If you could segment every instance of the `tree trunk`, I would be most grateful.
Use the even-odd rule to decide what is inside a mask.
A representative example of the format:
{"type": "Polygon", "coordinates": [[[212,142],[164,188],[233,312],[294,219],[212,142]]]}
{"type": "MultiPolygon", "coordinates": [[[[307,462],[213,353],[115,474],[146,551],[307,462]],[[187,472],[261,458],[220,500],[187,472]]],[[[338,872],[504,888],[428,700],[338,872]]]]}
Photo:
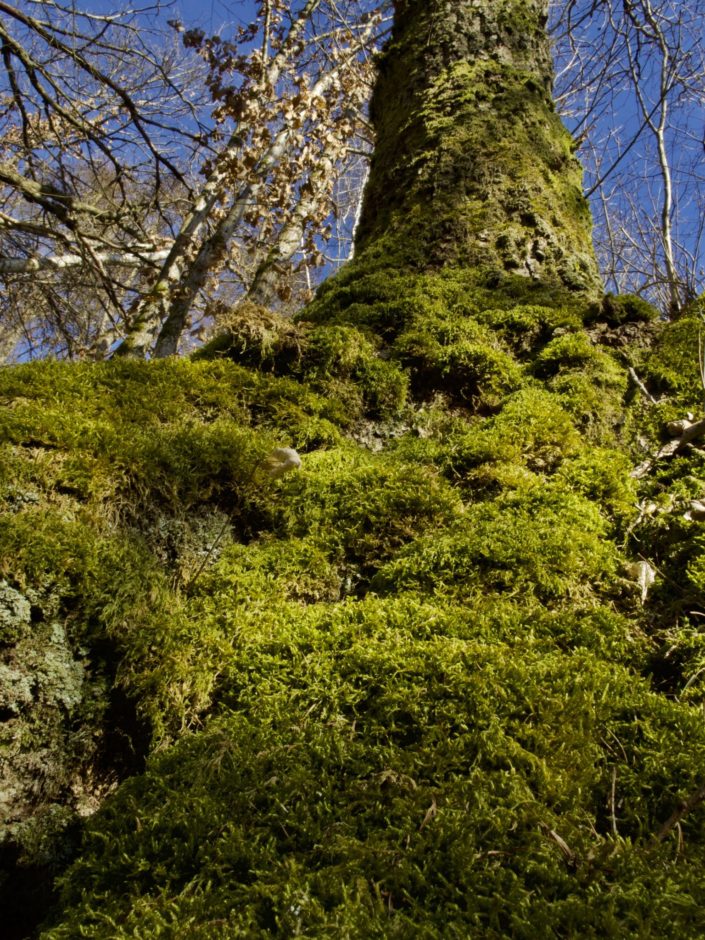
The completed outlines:
{"type": "Polygon", "coordinates": [[[581,170],[572,153],[572,140],[555,112],[551,97],[552,71],[549,43],[545,29],[547,1],[535,0],[396,0],[396,20],[392,38],[383,58],[371,108],[377,142],[357,237],[357,263],[362,271],[371,264],[416,270],[460,266],[474,270],[480,283],[495,287],[519,277],[587,295],[599,294],[601,287],[592,247],[590,211],[581,190],[581,170]]]}

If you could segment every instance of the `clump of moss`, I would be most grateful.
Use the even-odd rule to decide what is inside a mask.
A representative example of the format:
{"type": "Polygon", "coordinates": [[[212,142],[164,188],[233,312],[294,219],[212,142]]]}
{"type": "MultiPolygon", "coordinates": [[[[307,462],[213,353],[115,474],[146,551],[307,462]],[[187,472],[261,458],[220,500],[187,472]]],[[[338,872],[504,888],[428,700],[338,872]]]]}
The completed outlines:
{"type": "Polygon", "coordinates": [[[501,411],[480,427],[469,429],[455,439],[452,454],[452,466],[455,473],[466,475],[474,489],[499,464],[519,464],[531,471],[552,472],[562,460],[580,449],[580,438],[570,415],[566,412],[557,396],[538,388],[527,388],[508,396],[501,411]]]}
{"type": "Polygon", "coordinates": [[[599,313],[599,318],[612,327],[618,327],[626,323],[647,323],[657,321],[660,317],[659,311],[652,305],[644,299],[634,295],[615,295],[607,293],[604,298],[599,313]]]}
{"type": "Polygon", "coordinates": [[[534,486],[491,501],[480,502],[467,509],[464,520],[448,530],[417,540],[381,569],[375,581],[377,587],[386,591],[412,588],[424,592],[450,592],[451,596],[471,597],[482,591],[517,593],[527,597],[533,594],[541,600],[581,597],[608,583],[616,570],[617,554],[605,539],[606,524],[592,503],[556,483],[552,485],[535,481],[534,486]]]}
{"type": "Polygon", "coordinates": [[[702,387],[700,382],[698,362],[698,339],[702,331],[702,319],[696,315],[683,317],[664,328],[654,348],[644,358],[642,368],[645,378],[655,393],[674,395],[689,402],[693,401],[693,391],[696,390],[697,399],[702,400],[702,387]]]}
{"type": "Polygon", "coordinates": [[[127,783],[91,822],[81,859],[63,882],[63,921],[42,934],[49,940],[76,936],[127,937],[139,928],[150,932],[188,929],[190,936],[212,936],[213,931],[284,936],[293,934],[461,936],[475,930],[498,937],[546,927],[557,935],[628,930],[655,937],[675,927],[690,938],[701,890],[698,822],[683,821],[690,854],[676,862],[670,850],[650,840],[679,797],[699,786],[705,747],[699,716],[654,694],[627,670],[582,651],[571,656],[534,650],[525,634],[505,643],[472,639],[470,618],[462,638],[443,614],[425,606],[372,599],[362,604],[280,611],[243,627],[239,635],[240,665],[233,663],[230,707],[202,733],[185,737],[173,750],[152,760],[146,774],[127,783]],[[673,904],[672,883],[678,876],[682,903],[673,904]]]}
{"type": "Polygon", "coordinates": [[[420,318],[397,338],[393,347],[394,353],[412,372],[414,386],[421,395],[441,390],[451,395],[452,399],[476,408],[495,408],[506,394],[516,389],[522,382],[521,370],[508,352],[502,349],[499,340],[476,321],[470,319],[464,320],[445,316],[432,320],[420,318]]]}
{"type": "Polygon", "coordinates": [[[406,401],[408,379],[397,365],[380,357],[378,345],[369,334],[351,326],[322,324],[311,328],[296,325],[290,320],[267,311],[257,310],[254,318],[249,306],[245,304],[243,313],[234,319],[216,339],[194,355],[194,361],[207,361],[224,357],[240,364],[271,372],[279,376],[291,376],[311,389],[331,398],[340,405],[339,419],[346,415],[349,424],[364,417],[386,418],[399,414],[406,401]]]}
{"type": "Polygon", "coordinates": [[[304,473],[290,484],[295,490],[284,508],[283,524],[287,533],[299,537],[312,532],[331,555],[350,569],[369,574],[400,547],[422,532],[446,523],[462,510],[462,504],[457,494],[444,479],[427,468],[398,459],[381,459],[358,449],[347,448],[318,454],[309,461],[311,473],[304,473]]]}
{"type": "Polygon", "coordinates": [[[396,363],[379,357],[379,343],[374,343],[368,335],[350,326],[320,325],[308,332],[306,349],[297,373],[300,380],[321,391],[332,390],[340,397],[353,403],[353,413],[382,419],[399,415],[407,400],[408,378],[396,363]]]}
{"type": "Polygon", "coordinates": [[[558,471],[558,477],[576,491],[601,508],[614,525],[617,531],[624,531],[627,524],[633,520],[635,506],[637,502],[637,483],[631,475],[632,465],[628,457],[621,450],[593,446],[571,455],[564,461],[558,471]]]}
{"type": "Polygon", "coordinates": [[[624,402],[628,386],[625,368],[608,352],[593,345],[584,333],[571,333],[553,338],[536,357],[535,372],[537,376],[546,380],[548,388],[559,395],[563,405],[584,433],[600,444],[612,444],[624,419],[624,402]]]}
{"type": "Polygon", "coordinates": [[[479,312],[478,319],[489,326],[501,336],[521,358],[525,358],[550,341],[556,331],[577,330],[582,326],[581,307],[542,306],[529,304],[518,304],[507,308],[486,309],[479,312]]]}

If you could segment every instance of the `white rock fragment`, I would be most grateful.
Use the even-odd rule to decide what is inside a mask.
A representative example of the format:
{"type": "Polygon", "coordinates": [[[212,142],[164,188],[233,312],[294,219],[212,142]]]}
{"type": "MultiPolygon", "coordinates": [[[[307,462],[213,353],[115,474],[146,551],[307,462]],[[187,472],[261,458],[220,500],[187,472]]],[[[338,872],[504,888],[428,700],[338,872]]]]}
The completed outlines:
{"type": "Polygon", "coordinates": [[[705,502],[698,500],[692,500],[690,504],[690,509],[684,514],[684,518],[690,521],[700,521],[705,520],[705,502]]]}
{"type": "Polygon", "coordinates": [[[646,560],[639,560],[628,565],[628,572],[636,581],[639,586],[642,605],[646,601],[648,593],[656,578],[656,571],[646,560]]]}
{"type": "Polygon", "coordinates": [[[283,447],[281,448],[275,448],[263,462],[263,467],[266,473],[273,479],[277,479],[283,476],[287,473],[301,467],[301,459],[296,450],[292,448],[283,447]]]}

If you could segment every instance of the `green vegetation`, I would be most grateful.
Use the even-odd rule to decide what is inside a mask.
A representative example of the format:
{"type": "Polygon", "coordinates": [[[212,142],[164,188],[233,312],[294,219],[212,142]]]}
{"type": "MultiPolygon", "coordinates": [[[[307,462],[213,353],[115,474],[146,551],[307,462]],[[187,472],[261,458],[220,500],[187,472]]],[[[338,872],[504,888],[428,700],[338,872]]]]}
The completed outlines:
{"type": "Polygon", "coordinates": [[[36,363],[3,370],[2,552],[3,756],[14,799],[3,842],[14,847],[20,870],[62,872],[59,899],[42,937],[231,936],[699,936],[705,817],[697,805],[658,841],[659,829],[705,777],[705,736],[700,715],[703,648],[696,616],[683,620],[705,583],[705,537],[672,506],[697,493],[699,452],[664,462],[639,485],[646,493],[679,494],[667,512],[640,518],[628,442],[646,433],[657,450],[659,414],[698,407],[697,365],[682,377],[696,321],[674,323],[638,367],[656,394],[670,370],[679,377],[668,400],[654,406],[629,392],[621,356],[590,344],[577,307],[468,305],[456,321],[457,276],[451,275],[444,295],[439,275],[433,317],[412,310],[383,347],[351,325],[305,325],[297,357],[272,355],[266,368],[236,364],[243,346],[213,351],[214,360],[84,365],[36,363]],[[476,349],[487,370],[473,395],[463,379],[450,386],[439,362],[476,349]],[[643,538],[656,546],[660,575],[645,605],[627,563],[643,552],[643,538]],[[276,445],[300,448],[303,469],[276,481],[267,476],[265,458],[276,445]],[[377,375],[411,390],[379,409],[380,395],[349,391],[377,375]],[[584,399],[569,382],[587,374],[594,394],[584,399]]]}
{"type": "Polygon", "coordinates": [[[372,112],[381,134],[355,261],[325,285],[295,325],[251,305],[236,311],[228,331],[190,361],[25,364],[0,371],[2,447],[0,466],[0,756],[3,772],[5,893],[19,907],[27,880],[57,876],[56,894],[39,930],[42,940],[161,938],[613,938],[698,939],[705,933],[705,770],[703,592],[705,577],[703,458],[698,437],[663,451],[676,420],[702,418],[703,395],[697,362],[699,310],[665,327],[634,297],[600,300],[577,166],[548,98],[549,50],[537,19],[539,3],[485,3],[482,29],[469,22],[471,4],[399,0],[397,28],[384,62],[372,112]],[[299,450],[302,468],[275,480],[267,456],[282,446],[299,450]],[[444,37],[414,59],[420,34],[441,11],[444,37]]]}

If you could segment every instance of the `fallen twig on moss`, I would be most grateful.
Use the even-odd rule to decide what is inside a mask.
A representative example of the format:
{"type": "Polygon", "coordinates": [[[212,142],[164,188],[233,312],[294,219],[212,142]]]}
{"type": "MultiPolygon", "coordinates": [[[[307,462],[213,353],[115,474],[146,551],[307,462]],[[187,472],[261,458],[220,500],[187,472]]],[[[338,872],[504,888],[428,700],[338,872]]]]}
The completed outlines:
{"type": "Polygon", "coordinates": [[[658,404],[657,400],[653,397],[639,377],[633,367],[628,367],[628,374],[638,389],[651,404],[658,404]]]}
{"type": "Polygon", "coordinates": [[[634,469],[631,474],[632,478],[641,479],[646,475],[656,462],[674,455],[680,451],[691,442],[701,437],[705,436],[705,418],[687,425],[679,437],[670,441],[661,447],[654,456],[645,461],[634,469]]]}
{"type": "Polygon", "coordinates": [[[652,842],[654,845],[662,843],[670,833],[679,823],[684,817],[705,800],[705,782],[686,799],[682,801],[654,836],[652,842]]]}

